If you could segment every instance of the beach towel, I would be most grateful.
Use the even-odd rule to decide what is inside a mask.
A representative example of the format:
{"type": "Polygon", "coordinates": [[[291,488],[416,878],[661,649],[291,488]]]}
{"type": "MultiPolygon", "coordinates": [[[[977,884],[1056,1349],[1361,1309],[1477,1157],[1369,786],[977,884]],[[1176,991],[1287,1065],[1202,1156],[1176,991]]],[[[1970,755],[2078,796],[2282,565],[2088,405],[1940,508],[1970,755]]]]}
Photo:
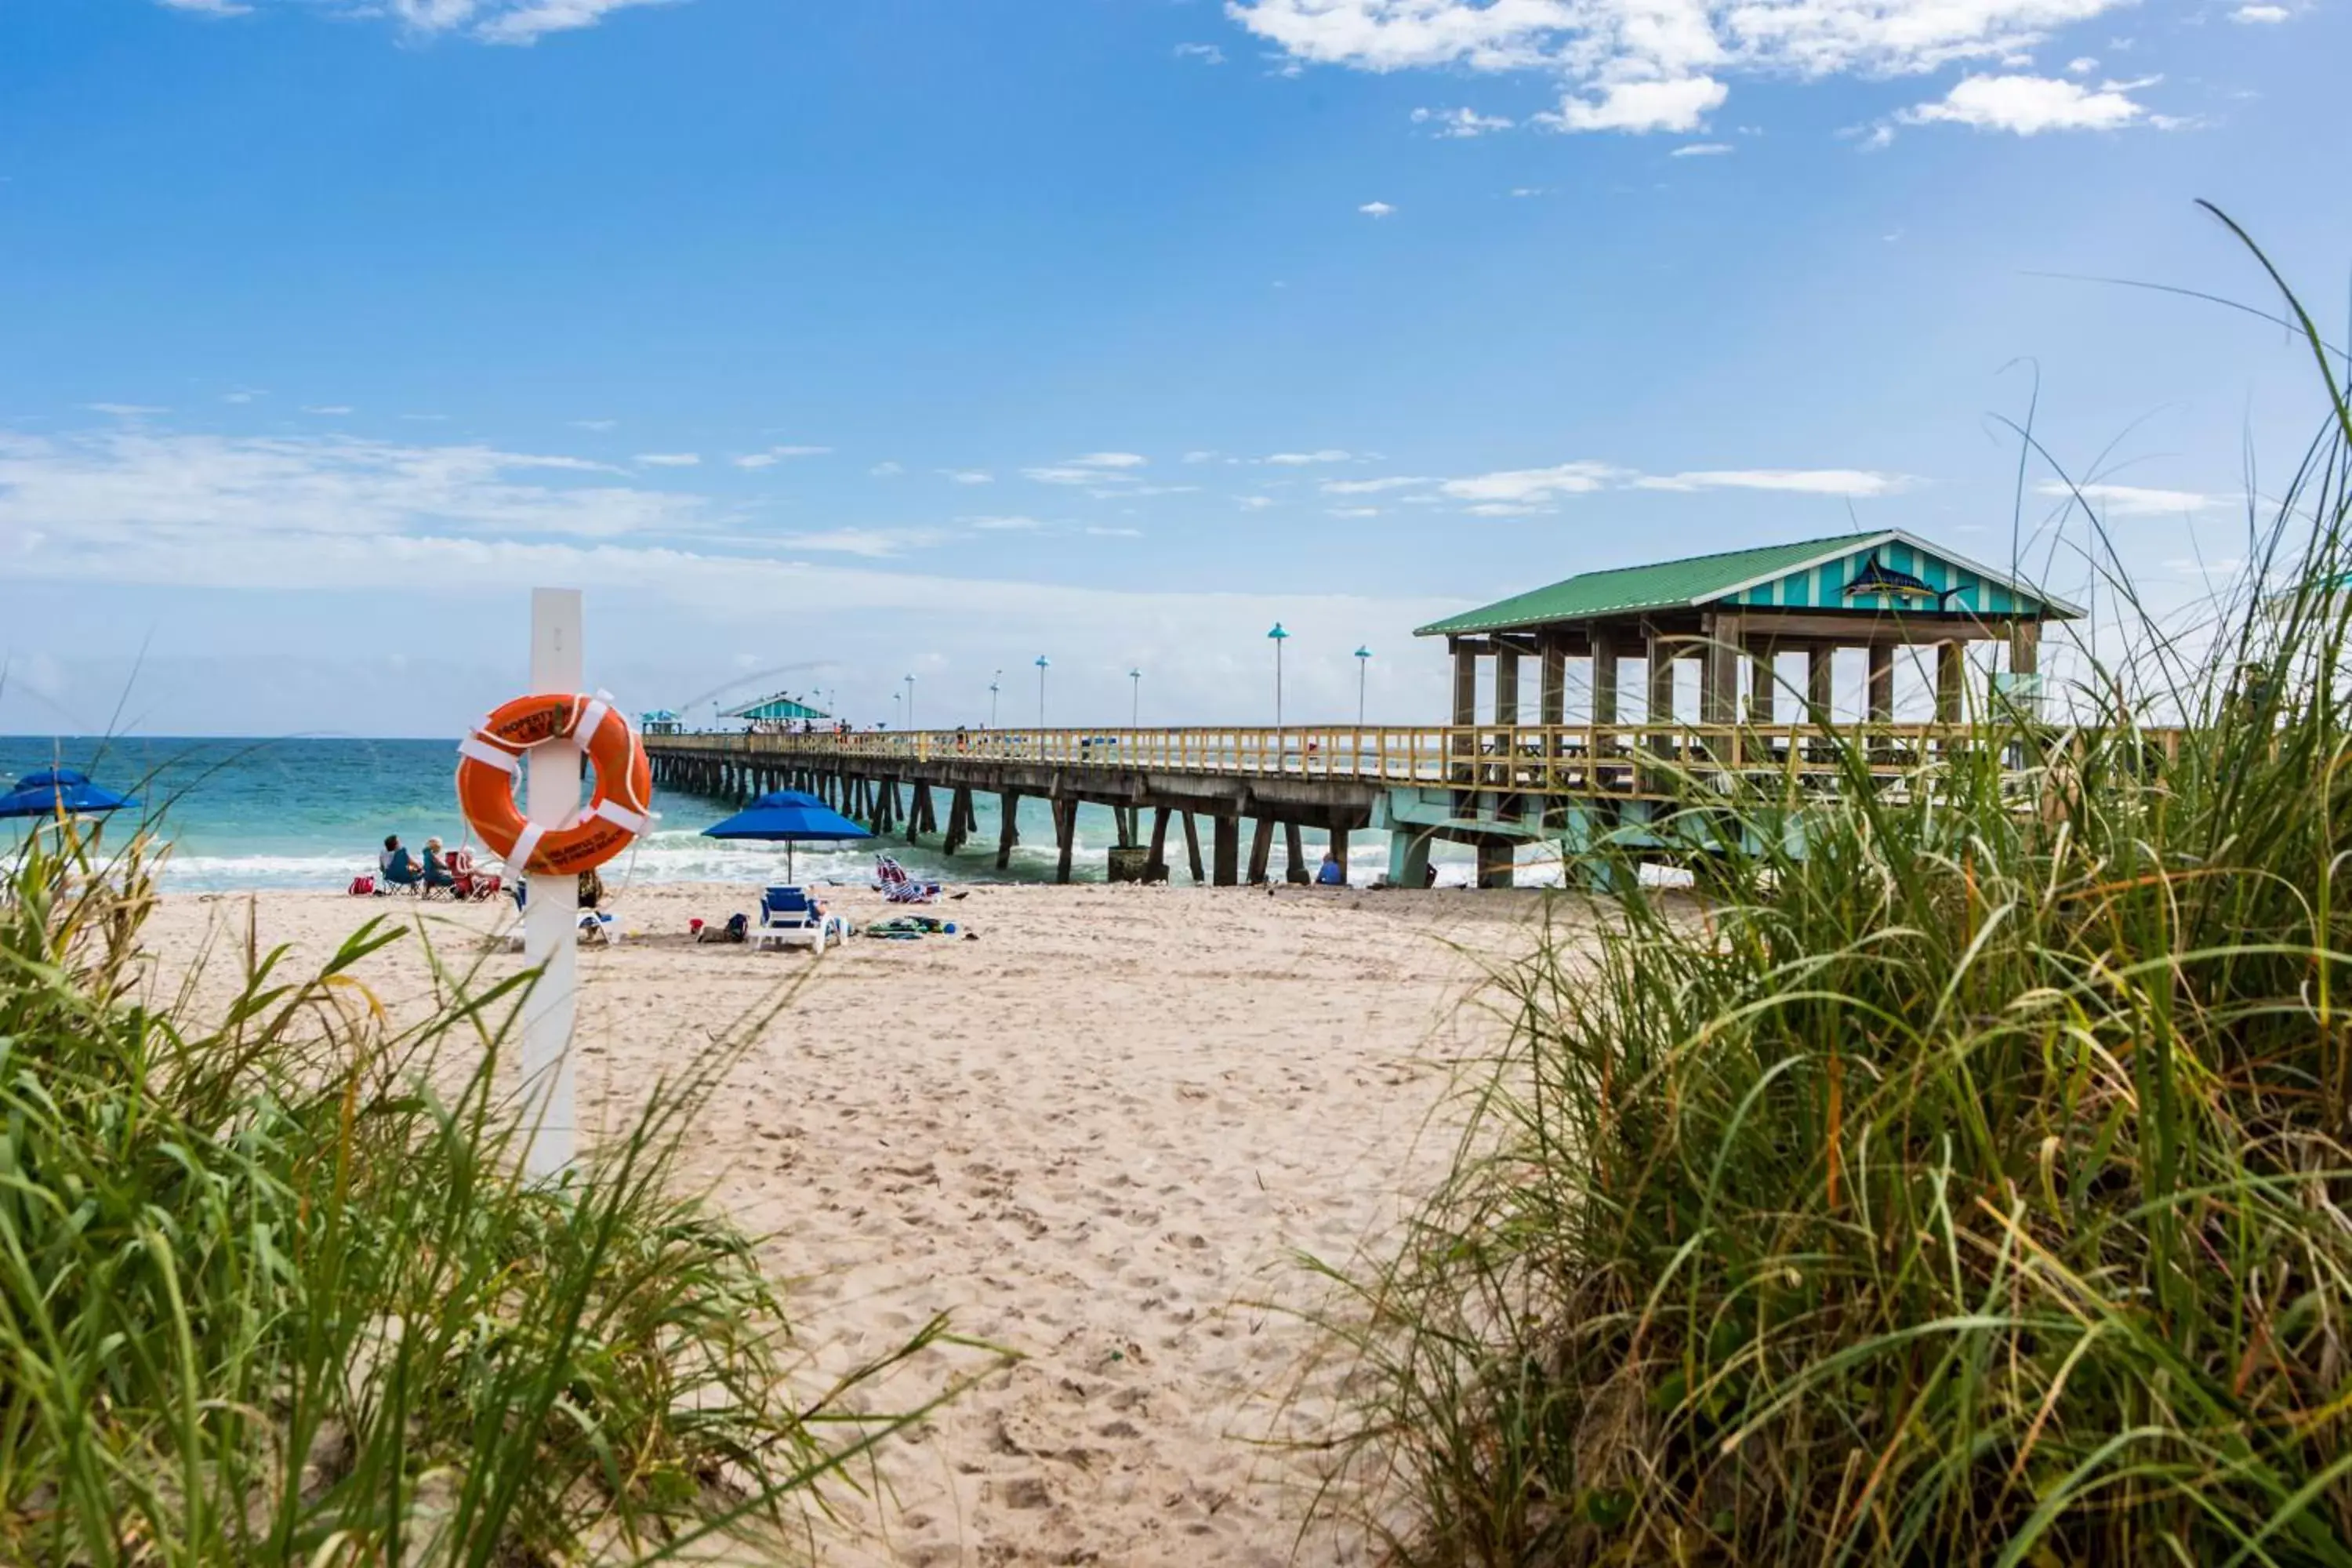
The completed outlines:
{"type": "Polygon", "coordinates": [[[864,928],[863,934],[872,937],[895,940],[916,940],[927,935],[940,934],[955,935],[959,929],[955,922],[918,915],[898,915],[873,922],[864,928]]]}

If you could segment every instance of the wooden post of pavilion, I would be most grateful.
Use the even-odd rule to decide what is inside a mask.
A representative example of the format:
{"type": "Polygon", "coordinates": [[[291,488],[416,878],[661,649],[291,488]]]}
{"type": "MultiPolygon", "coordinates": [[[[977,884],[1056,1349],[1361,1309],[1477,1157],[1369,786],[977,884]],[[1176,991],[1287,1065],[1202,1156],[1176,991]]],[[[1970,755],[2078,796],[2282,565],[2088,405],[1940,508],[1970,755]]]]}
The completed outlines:
{"type": "MultiPolygon", "coordinates": [[[[1597,623],[1586,628],[1591,664],[1591,752],[1587,766],[1596,770],[1604,760],[1613,760],[1617,750],[1613,730],[1620,721],[1619,689],[1620,651],[1612,628],[1597,623]]],[[[1597,771],[1591,774],[1596,786],[1601,782],[1597,771]]]]}
{"type": "MultiPolygon", "coordinates": [[[[1676,749],[1675,702],[1675,664],[1672,642],[1653,624],[1646,628],[1646,703],[1645,722],[1649,729],[1649,750],[1661,758],[1672,758],[1676,749]]],[[[1644,784],[1645,792],[1664,787],[1664,780],[1653,774],[1644,784]]]]}
{"type": "MultiPolygon", "coordinates": [[[[1745,621],[1737,612],[1717,612],[1704,618],[1701,654],[1701,723],[1706,726],[1727,728],[1736,722],[1739,664],[1745,621]]],[[[1705,749],[1718,763],[1736,762],[1735,743],[1727,737],[1714,734],[1707,739],[1705,749]]]]}
{"type": "MultiPolygon", "coordinates": [[[[1475,741],[1473,730],[1476,721],[1477,674],[1475,644],[1456,638],[1453,643],[1454,661],[1452,750],[1457,759],[1452,770],[1457,784],[1466,785],[1474,782],[1473,773],[1475,741]]],[[[1457,791],[1452,808],[1453,815],[1459,816],[1469,815],[1475,794],[1466,788],[1457,791]]]]}
{"type": "Polygon", "coordinates": [[[1957,639],[1937,643],[1937,679],[1936,712],[1937,722],[1945,724],[1958,724],[1965,718],[1966,644],[1957,639]]]}

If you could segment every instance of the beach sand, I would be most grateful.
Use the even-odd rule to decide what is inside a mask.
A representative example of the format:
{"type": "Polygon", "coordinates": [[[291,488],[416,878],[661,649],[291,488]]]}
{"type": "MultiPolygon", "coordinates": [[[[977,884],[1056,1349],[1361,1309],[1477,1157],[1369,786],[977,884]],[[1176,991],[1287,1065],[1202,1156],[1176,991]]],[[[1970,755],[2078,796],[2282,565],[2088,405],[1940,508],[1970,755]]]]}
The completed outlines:
{"type": "MultiPolygon", "coordinates": [[[[841,1493],[838,1521],[817,1522],[816,1556],[824,1563],[1246,1564],[1292,1562],[1313,1465],[1266,1437],[1311,1428],[1328,1394],[1326,1374],[1283,1410],[1319,1338],[1296,1313],[1323,1298],[1300,1253],[1345,1263],[1442,1174],[1458,1130],[1447,1105],[1453,1064],[1492,1048],[1500,1027],[1473,999],[1485,963],[1526,947],[1538,896],[1524,893],[981,886],[934,911],[964,924],[977,940],[856,941],[824,957],[685,942],[686,921],[752,908],[742,888],[625,889],[608,907],[641,940],[583,951],[578,1087],[584,1128],[623,1121],[654,1079],[806,977],[712,1099],[686,1169],[764,1243],[809,1357],[807,1385],[879,1353],[941,1310],[955,1330],[1022,1356],[885,1450],[886,1500],[841,1493]]],[[[419,919],[445,954],[473,963],[503,910],[274,893],[167,897],[149,932],[166,984],[208,939],[242,948],[249,910],[261,944],[293,943],[299,973],[372,913],[419,919]]],[[[413,941],[368,961],[362,976],[402,1012],[423,1005],[425,972],[413,941]]],[[[903,1370],[877,1403],[898,1408],[981,1357],[934,1351],[903,1370]]],[[[1302,1563],[1360,1561],[1347,1532],[1296,1546],[1302,1563]]],[[[837,889],[837,905],[863,922],[887,912],[876,894],[837,889]]],[[[494,975],[520,964],[503,952],[483,961],[494,975]]]]}

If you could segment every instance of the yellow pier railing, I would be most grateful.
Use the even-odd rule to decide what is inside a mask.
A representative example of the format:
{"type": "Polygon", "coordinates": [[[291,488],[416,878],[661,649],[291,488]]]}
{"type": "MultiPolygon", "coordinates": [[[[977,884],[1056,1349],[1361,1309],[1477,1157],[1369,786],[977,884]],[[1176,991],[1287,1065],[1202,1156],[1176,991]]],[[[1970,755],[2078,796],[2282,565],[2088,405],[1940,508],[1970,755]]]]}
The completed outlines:
{"type": "MultiPolygon", "coordinates": [[[[1538,726],[1326,726],[816,732],[694,733],[648,737],[648,747],[659,754],[871,768],[887,763],[993,763],[1205,775],[1226,774],[1535,795],[1653,795],[1687,789],[1694,775],[1720,783],[1773,773],[1831,780],[1843,748],[1864,758],[1873,776],[1900,780],[1968,750],[1999,742],[2021,764],[2017,733],[1966,725],[1867,722],[1843,725],[1781,724],[1695,725],[1636,723],[1538,726]]],[[[2169,759],[2178,749],[2180,731],[2151,729],[2139,733],[2152,758],[2169,759]]],[[[2043,731],[2053,746],[2064,743],[2064,731],[2043,731]]]]}

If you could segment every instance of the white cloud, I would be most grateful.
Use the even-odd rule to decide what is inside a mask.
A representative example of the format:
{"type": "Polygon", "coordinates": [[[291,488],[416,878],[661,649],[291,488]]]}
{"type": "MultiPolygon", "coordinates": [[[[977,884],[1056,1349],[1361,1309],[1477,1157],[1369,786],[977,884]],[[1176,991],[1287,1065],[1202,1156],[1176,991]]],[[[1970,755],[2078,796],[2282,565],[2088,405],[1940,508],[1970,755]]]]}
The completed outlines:
{"type": "Polygon", "coordinates": [[[688,468],[698,466],[701,460],[699,455],[695,453],[644,453],[635,455],[635,461],[646,466],[667,468],[688,468]]]}
{"type": "Polygon", "coordinates": [[[1943,100],[1917,105],[1895,117],[1906,124],[1951,123],[2029,136],[2054,131],[2113,130],[2147,120],[2146,109],[2129,97],[2127,89],[2146,83],[2105,83],[2095,89],[2062,79],[2020,75],[1965,77],[1943,100]]]}
{"type": "Polygon", "coordinates": [[[1431,479],[1410,476],[1391,476],[1374,479],[1323,481],[1319,488],[1324,493],[1331,495],[1355,495],[1376,494],[1396,489],[1422,486],[1438,482],[1431,479]]]}
{"type": "Polygon", "coordinates": [[[1347,507],[1327,509],[1328,514],[1335,518],[1352,519],[1370,518],[1380,515],[1380,509],[1376,507],[1347,507]]]}
{"type": "Polygon", "coordinates": [[[477,445],[424,446],[331,436],[242,437],[160,433],[142,427],[37,438],[0,433],[0,560],[37,533],[97,552],[293,537],[336,541],[428,532],[445,535],[553,534],[595,539],[649,533],[679,535],[708,531],[722,521],[702,499],[629,487],[609,467],[569,457],[512,453],[477,445]]]}
{"type": "Polygon", "coordinates": [[[1686,144],[1673,150],[1669,155],[1677,158],[1725,155],[1732,154],[1736,150],[1732,144],[1718,142],[1698,142],[1686,144]]]}
{"type": "Polygon", "coordinates": [[[1245,510],[1260,510],[1274,507],[1278,504],[1275,498],[1263,495],[1246,495],[1235,498],[1238,505],[1245,510]]]}
{"type": "Polygon", "coordinates": [[[1043,529],[1046,525],[1038,519],[1022,515],[1003,515],[1000,516],[975,516],[958,520],[976,530],[989,531],[1035,531],[1043,529]]]}
{"type": "Polygon", "coordinates": [[[1504,502],[1484,502],[1463,509],[1471,515],[1496,517],[1516,517],[1546,514],[1554,509],[1531,503],[1504,502]]]}
{"type": "Polygon", "coordinates": [[[1185,452],[1182,456],[1181,461],[1187,464],[1198,464],[1215,460],[1218,455],[1214,450],[1196,449],[1185,452]]]}
{"type": "Polygon", "coordinates": [[[568,422],[573,427],[596,432],[605,432],[616,427],[617,421],[608,418],[602,419],[577,419],[568,422]]]}
{"type": "Polygon", "coordinates": [[[1054,464],[1022,468],[1024,476],[1036,482],[1066,486],[1127,485],[1135,478],[1131,470],[1147,465],[1148,459],[1138,454],[1120,452],[1093,452],[1054,464]]]}
{"type": "Polygon", "coordinates": [[[1563,98],[1558,111],[1536,116],[1537,123],[1563,132],[1688,132],[1700,129],[1707,114],[1726,101],[1729,90],[1723,82],[1704,75],[1659,80],[1629,81],[1603,84],[1597,100],[1571,94],[1563,98]]]}
{"type": "Polygon", "coordinates": [[[1397,210],[1394,206],[1383,201],[1376,200],[1360,205],[1357,210],[1361,214],[1379,219],[1391,216],[1397,210]]]}
{"type": "Polygon", "coordinates": [[[1340,449],[1324,448],[1305,452],[1284,452],[1272,454],[1259,460],[1265,464],[1278,466],[1304,466],[1346,462],[1352,460],[1353,454],[1340,449]]]}
{"type": "Polygon", "coordinates": [[[321,416],[344,416],[352,414],[355,410],[350,405],[305,405],[301,411],[306,414],[321,416]]]}
{"type": "MultiPolygon", "coordinates": [[[[1601,462],[1580,460],[1542,468],[1501,471],[1444,481],[1440,488],[1444,495],[1457,500],[1486,504],[1532,507],[1560,496],[1595,492],[1623,475],[1623,470],[1601,462]]],[[[1471,510],[1484,515],[1505,515],[1473,506],[1471,510]]]]}
{"type": "Polygon", "coordinates": [[[1173,52],[1176,58],[1193,59],[1210,67],[1225,64],[1225,56],[1220,47],[1213,44],[1187,43],[1176,46],[1173,52]]]}
{"type": "Polygon", "coordinates": [[[2065,68],[2068,74],[2079,76],[2088,75],[2098,68],[2099,62],[2095,58],[2085,56],[2076,58],[2069,61],[2065,68]]]}
{"type": "Polygon", "coordinates": [[[134,419],[167,414],[171,411],[165,407],[111,402],[98,402],[81,405],[89,411],[124,419],[134,419]]]}
{"type": "Polygon", "coordinates": [[[1692,471],[1663,476],[1643,476],[1631,481],[1633,489],[1674,491],[1737,489],[1806,494],[1866,498],[1891,495],[1909,488],[1912,481],[1905,475],[1854,469],[1755,469],[1692,471]]]}
{"type": "Polygon", "coordinates": [[[1926,73],[1963,60],[2012,60],[2058,29],[2122,7],[2126,0],[1227,0],[1227,15],[1297,64],[1321,64],[1377,72],[1449,67],[1475,72],[1538,71],[1559,78],[1564,88],[1560,107],[1543,122],[1573,131],[1688,131],[1726,100],[1730,77],[1767,75],[1814,79],[1845,73],[1875,77],[1926,73]]]}
{"type": "Polygon", "coordinates": [[[486,42],[530,46],[546,35],[596,26],[609,14],[638,5],[662,3],[662,0],[525,0],[520,4],[500,6],[473,27],[473,35],[486,42]]]}
{"type": "Polygon", "coordinates": [[[257,390],[241,389],[223,395],[223,401],[234,405],[248,405],[267,395],[264,392],[257,390]]]}
{"type": "Polygon", "coordinates": [[[940,469],[942,476],[960,485],[973,486],[993,483],[993,473],[982,469],[940,469]]]}
{"type": "Polygon", "coordinates": [[[2173,515],[2213,510],[2240,504],[2234,498],[2212,496],[2198,492],[2091,482],[2071,487],[2057,480],[2037,485],[2037,494],[2070,500],[2078,494],[2106,516],[2135,516],[2173,515]]]}
{"type": "Polygon", "coordinates": [[[898,477],[905,472],[903,466],[897,460],[885,460],[873,466],[868,471],[871,476],[884,478],[898,477]]]}
{"type": "MultiPolygon", "coordinates": [[[[638,5],[671,3],[667,0],[328,0],[333,9],[352,17],[390,19],[404,33],[416,37],[453,36],[494,44],[528,46],[549,35],[595,26],[613,13],[638,5]]],[[[159,0],[173,9],[220,16],[242,15],[254,8],[244,0],[159,0]]]]}
{"type": "Polygon", "coordinates": [[[2243,25],[2270,25],[2283,23],[2289,19],[2291,14],[2285,6],[2269,4],[2249,4],[2240,5],[2230,13],[2231,21],[2243,25]]]}
{"type": "Polygon", "coordinates": [[[1101,537],[1137,538],[1142,537],[1142,531],[1132,527],[1107,526],[1088,526],[1083,531],[1087,535],[1101,537]]]}
{"type": "Polygon", "coordinates": [[[736,467],[746,469],[756,470],[774,466],[781,461],[793,458],[827,455],[833,448],[818,446],[777,446],[754,453],[736,456],[731,460],[736,467]]]}
{"type": "Polygon", "coordinates": [[[940,543],[947,536],[935,530],[882,530],[846,528],[820,531],[783,535],[775,542],[780,545],[803,550],[877,558],[895,556],[907,549],[940,543]]]}
{"type": "Polygon", "coordinates": [[[1514,121],[1506,117],[1482,115],[1465,106],[1450,110],[1415,109],[1409,117],[1413,124],[1434,124],[1433,135],[1448,139],[1467,139],[1512,128],[1514,121]]]}

